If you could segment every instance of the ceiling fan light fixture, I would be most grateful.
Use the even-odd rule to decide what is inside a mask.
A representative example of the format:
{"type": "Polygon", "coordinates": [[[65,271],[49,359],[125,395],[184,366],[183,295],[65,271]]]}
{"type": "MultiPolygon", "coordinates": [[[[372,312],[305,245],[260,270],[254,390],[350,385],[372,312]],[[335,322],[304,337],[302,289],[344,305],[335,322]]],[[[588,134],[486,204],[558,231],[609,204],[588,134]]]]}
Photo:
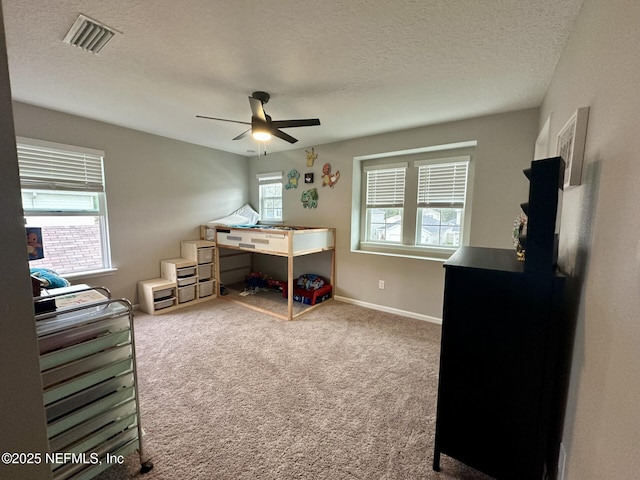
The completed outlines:
{"type": "Polygon", "coordinates": [[[253,132],[252,130],[252,135],[255,140],[264,142],[270,140],[272,136],[268,131],[264,130],[254,130],[253,132]]]}

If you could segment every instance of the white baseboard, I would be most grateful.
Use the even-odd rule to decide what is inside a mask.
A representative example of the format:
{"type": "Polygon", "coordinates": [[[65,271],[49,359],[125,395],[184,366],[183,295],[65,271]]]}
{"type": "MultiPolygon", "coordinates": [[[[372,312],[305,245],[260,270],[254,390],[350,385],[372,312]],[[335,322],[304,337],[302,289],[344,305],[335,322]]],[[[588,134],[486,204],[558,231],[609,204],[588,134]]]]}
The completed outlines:
{"type": "Polygon", "coordinates": [[[335,295],[334,298],[335,300],[360,306],[371,309],[385,312],[416,319],[426,321],[437,324],[442,325],[442,319],[435,317],[399,309],[384,306],[362,301],[341,296],[335,295]]]}

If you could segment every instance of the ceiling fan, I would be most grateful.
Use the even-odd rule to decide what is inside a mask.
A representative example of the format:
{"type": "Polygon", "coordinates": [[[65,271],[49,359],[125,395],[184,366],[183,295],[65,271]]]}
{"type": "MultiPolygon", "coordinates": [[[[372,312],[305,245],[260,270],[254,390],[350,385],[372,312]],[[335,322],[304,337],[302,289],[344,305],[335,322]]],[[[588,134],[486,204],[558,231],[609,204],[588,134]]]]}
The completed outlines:
{"type": "Polygon", "coordinates": [[[257,141],[267,141],[273,136],[280,138],[292,144],[298,141],[297,139],[280,130],[280,128],[288,128],[320,125],[320,119],[274,120],[264,111],[264,105],[269,101],[270,97],[268,93],[260,91],[252,92],[252,96],[248,97],[252,113],[251,122],[247,122],[197,115],[195,116],[199,118],[209,119],[250,125],[250,128],[234,138],[232,140],[238,140],[243,138],[250,133],[257,141]]]}

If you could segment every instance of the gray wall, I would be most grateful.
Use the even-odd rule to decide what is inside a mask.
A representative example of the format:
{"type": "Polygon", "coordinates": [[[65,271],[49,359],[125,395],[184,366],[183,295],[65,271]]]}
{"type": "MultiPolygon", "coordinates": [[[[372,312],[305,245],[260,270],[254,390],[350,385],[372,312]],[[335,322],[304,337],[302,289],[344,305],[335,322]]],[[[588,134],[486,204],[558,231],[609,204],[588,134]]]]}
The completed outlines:
{"type": "Polygon", "coordinates": [[[16,102],[14,108],[16,135],[54,142],[105,150],[105,173],[112,261],[117,270],[113,275],[75,279],[73,283],[86,283],[107,286],[116,297],[125,297],[137,302],[136,285],[138,281],[158,277],[160,273],[160,259],[180,257],[180,241],[199,238],[198,225],[229,213],[248,200],[248,158],[62,113],[16,102]]]}
{"type": "MultiPolygon", "coordinates": [[[[406,258],[351,252],[352,183],[354,164],[353,158],[365,155],[467,141],[477,140],[474,170],[470,245],[512,248],[511,233],[514,220],[520,209],[519,204],[528,199],[528,183],[522,172],[531,162],[538,129],[539,109],[529,109],[514,112],[391,133],[314,147],[318,156],[312,168],[307,168],[305,149],[266,155],[250,163],[251,200],[253,205],[258,205],[257,173],[283,171],[285,176],[294,167],[301,175],[301,182],[304,172],[314,172],[316,182],[311,186],[301,183],[298,188],[283,191],[285,224],[309,226],[330,226],[337,228],[337,280],[335,294],[348,300],[425,319],[441,319],[444,271],[441,261],[406,258]],[[317,209],[304,209],[300,201],[301,194],[307,187],[317,187],[320,199],[317,209]],[[324,163],[331,163],[333,173],[340,170],[340,179],[333,188],[322,187],[321,174],[324,163]],[[379,290],[377,282],[385,279],[385,290],[379,290]]],[[[310,258],[296,261],[296,273],[310,272],[320,273],[310,258]]],[[[266,261],[262,259],[260,266],[266,271],[266,261]]]]}
{"type": "MultiPolygon", "coordinates": [[[[32,296],[24,245],[25,237],[20,198],[20,188],[17,163],[4,30],[2,19],[2,7],[0,3],[0,168],[2,172],[0,176],[0,256],[0,336],[2,343],[0,350],[0,377],[2,381],[0,392],[0,423],[2,427],[0,438],[0,452],[46,452],[48,448],[46,433],[41,381],[40,380],[35,328],[33,317],[32,296]]],[[[6,479],[29,478],[46,478],[50,476],[48,464],[24,466],[0,464],[0,478],[6,479]]]]}
{"type": "Polygon", "coordinates": [[[565,191],[560,242],[560,259],[562,268],[571,275],[568,287],[573,318],[578,319],[563,443],[567,452],[566,478],[573,480],[637,478],[640,467],[640,410],[638,403],[640,396],[640,226],[638,210],[640,203],[640,94],[640,65],[637,48],[640,43],[640,2],[617,0],[608,1],[586,0],[549,88],[541,110],[540,126],[551,114],[551,138],[555,139],[558,131],[578,107],[590,106],[583,184],[579,187],[565,191]]]}

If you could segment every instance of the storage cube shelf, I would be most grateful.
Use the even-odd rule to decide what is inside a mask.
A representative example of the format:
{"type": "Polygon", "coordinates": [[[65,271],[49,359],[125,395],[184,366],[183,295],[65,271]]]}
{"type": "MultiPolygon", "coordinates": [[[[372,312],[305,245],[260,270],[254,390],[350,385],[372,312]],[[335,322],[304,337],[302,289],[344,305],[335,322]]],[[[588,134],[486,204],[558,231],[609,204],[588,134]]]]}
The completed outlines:
{"type": "Polygon", "coordinates": [[[144,311],[151,314],[161,311],[173,310],[177,305],[177,286],[176,282],[168,280],[164,278],[157,278],[138,282],[138,289],[140,308],[144,311]]]}
{"type": "Polygon", "coordinates": [[[203,240],[190,240],[181,242],[181,257],[160,260],[161,277],[138,282],[138,291],[140,308],[148,314],[157,314],[169,312],[181,307],[208,300],[217,297],[214,258],[215,242],[203,240]]]}

